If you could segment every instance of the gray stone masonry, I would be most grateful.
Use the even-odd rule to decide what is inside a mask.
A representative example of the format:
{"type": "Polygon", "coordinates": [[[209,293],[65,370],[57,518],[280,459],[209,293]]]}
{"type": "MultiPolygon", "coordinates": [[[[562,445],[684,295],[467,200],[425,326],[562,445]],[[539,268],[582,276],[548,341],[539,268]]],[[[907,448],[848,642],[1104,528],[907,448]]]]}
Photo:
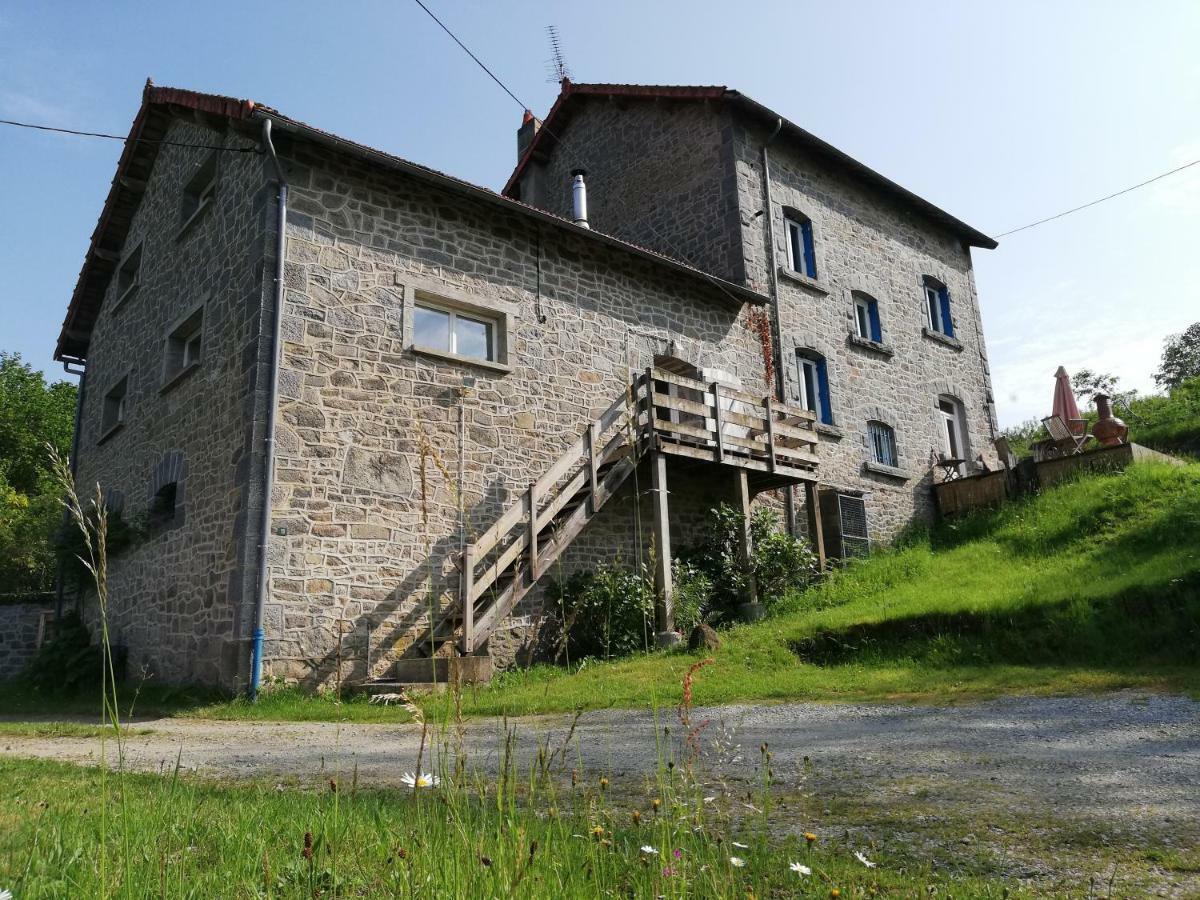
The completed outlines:
{"type": "MultiPolygon", "coordinates": [[[[275,210],[261,158],[254,154],[217,153],[217,189],[206,208],[185,226],[181,209],[183,187],[208,157],[209,150],[165,145],[160,153],[123,250],[123,257],[141,247],[138,287],[122,297],[116,277],[110,284],[90,342],[78,458],[78,487],[89,499],[96,484],[123,497],[122,518],[145,526],[146,535],[110,562],[110,627],[114,642],[129,648],[128,671],[166,682],[202,682],[234,686],[241,661],[241,637],[247,626],[239,616],[248,562],[243,545],[250,476],[262,463],[251,463],[255,423],[254,384],[268,218],[275,210]],[[198,310],[203,312],[199,363],[172,378],[165,367],[168,335],[198,310]],[[106,432],[102,428],[105,395],[122,379],[127,379],[124,423],[106,432]],[[156,491],[175,482],[175,515],[154,517],[151,509],[156,491]]],[[[235,139],[196,125],[176,123],[166,135],[173,142],[200,144],[238,143],[235,139]]],[[[94,623],[95,603],[91,599],[83,608],[94,623]]]]}
{"type": "Polygon", "coordinates": [[[15,603],[0,603],[0,682],[19,676],[32,660],[36,653],[44,625],[52,624],[54,605],[52,599],[45,602],[15,603]]]}
{"type": "Polygon", "coordinates": [[[970,459],[980,453],[995,468],[993,396],[969,252],[959,237],[779,136],[771,145],[772,208],[766,216],[761,149],[769,134],[727,105],[681,101],[575,97],[569,122],[556,124],[547,159],[531,167],[520,186],[522,198],[533,190],[550,210],[569,215],[571,168],[588,168],[589,216],[594,226],[738,280],[766,294],[771,288],[765,228],[771,223],[778,277],[781,347],[786,400],[800,399],[797,350],[815,351],[826,359],[834,427],[822,428],[822,483],[866,493],[873,538],[887,541],[914,520],[933,515],[929,453],[943,446],[938,398],[946,394],[961,403],[970,459]],[[818,269],[815,281],[788,271],[783,217],[787,207],[812,220],[818,269]],[[952,342],[927,333],[922,285],[928,275],[949,287],[955,334],[952,342]],[[867,420],[889,423],[895,429],[901,471],[888,474],[868,468],[867,420]],[[853,294],[864,291],[878,302],[883,334],[882,347],[853,338],[853,294]]]}

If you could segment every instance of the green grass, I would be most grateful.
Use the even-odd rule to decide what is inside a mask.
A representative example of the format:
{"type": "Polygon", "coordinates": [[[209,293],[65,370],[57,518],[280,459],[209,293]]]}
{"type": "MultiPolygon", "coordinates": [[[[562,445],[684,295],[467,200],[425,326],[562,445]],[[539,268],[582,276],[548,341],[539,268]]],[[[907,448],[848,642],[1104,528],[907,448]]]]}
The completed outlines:
{"type": "MultiPolygon", "coordinates": [[[[111,726],[92,725],[75,722],[53,721],[0,721],[0,737],[7,736],[93,738],[105,736],[112,738],[115,734],[111,726]]],[[[131,728],[122,726],[123,734],[142,735],[151,733],[151,729],[131,728]]]]}
{"type": "MultiPolygon", "coordinates": [[[[1137,465],[1122,473],[1083,478],[1022,502],[953,522],[844,569],[819,586],[786,600],[769,620],[728,630],[695,692],[696,704],[798,700],[887,700],[949,702],[1008,694],[1084,692],[1131,688],[1200,692],[1200,466],[1137,465]]],[[[678,703],[683,674],[700,656],[677,652],[652,654],[610,663],[590,663],[573,673],[547,666],[508,674],[463,696],[467,714],[515,714],[602,707],[637,707],[678,703]]]]}
{"type": "Polygon", "coordinates": [[[742,807],[729,796],[705,804],[676,771],[653,784],[637,783],[617,800],[593,778],[574,786],[536,777],[475,783],[470,777],[423,792],[358,789],[350,772],[337,775],[337,789],[306,790],[259,784],[224,786],[182,776],[119,775],[47,762],[0,760],[0,883],[20,898],[104,896],[231,897],[521,896],[526,897],[831,897],[904,896],[998,897],[1027,896],[1013,880],[969,873],[974,866],[935,866],[921,857],[864,847],[878,867],[867,869],[851,855],[861,844],[848,845],[837,834],[821,834],[811,851],[795,828],[803,823],[787,817],[788,837],[778,838],[766,816],[737,821],[728,810],[742,807]],[[794,860],[812,868],[804,878],[788,868],[794,860]],[[743,868],[731,865],[731,855],[745,860],[743,868]],[[311,857],[305,856],[306,834],[310,835],[311,857]]]}

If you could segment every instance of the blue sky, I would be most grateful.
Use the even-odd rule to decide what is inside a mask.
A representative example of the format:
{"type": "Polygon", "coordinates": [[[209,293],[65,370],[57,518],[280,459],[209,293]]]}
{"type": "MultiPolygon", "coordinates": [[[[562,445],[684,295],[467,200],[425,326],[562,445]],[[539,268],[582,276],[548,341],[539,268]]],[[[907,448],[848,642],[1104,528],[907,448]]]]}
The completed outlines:
{"type": "MultiPolygon", "coordinates": [[[[545,114],[558,88],[547,80],[545,25],[557,24],[575,81],[723,84],[741,90],[982,230],[995,234],[1090,200],[1200,156],[1200,3],[1012,2],[1002,4],[758,2],[467,2],[427,1],[536,113],[545,114]]],[[[136,111],[144,81],[253,98],[315,125],[496,189],[511,171],[521,110],[410,1],[210,3],[0,3],[0,117],[124,135],[136,111]]],[[[976,272],[1002,425],[1049,413],[1054,368],[1088,366],[1118,374],[1124,386],[1148,391],[1164,337],[1200,318],[1200,170],[1199,166],[1135,193],[1004,240],[997,251],[976,251],[976,272]]],[[[57,136],[0,127],[0,349],[14,350],[55,377],[61,372],[50,359],[59,326],[120,152],[119,142],[57,136]]]]}

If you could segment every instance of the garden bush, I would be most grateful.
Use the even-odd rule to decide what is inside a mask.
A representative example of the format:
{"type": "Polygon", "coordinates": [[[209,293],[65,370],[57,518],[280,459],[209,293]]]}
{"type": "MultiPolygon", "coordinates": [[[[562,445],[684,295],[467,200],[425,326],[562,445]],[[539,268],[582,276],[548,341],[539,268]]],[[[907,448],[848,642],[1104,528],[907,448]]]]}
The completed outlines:
{"type": "Polygon", "coordinates": [[[556,661],[564,657],[571,662],[589,657],[608,659],[650,647],[653,642],[654,589],[646,577],[617,566],[605,566],[596,570],[577,573],[560,582],[553,582],[548,589],[554,618],[543,630],[552,646],[550,654],[556,661]]]}

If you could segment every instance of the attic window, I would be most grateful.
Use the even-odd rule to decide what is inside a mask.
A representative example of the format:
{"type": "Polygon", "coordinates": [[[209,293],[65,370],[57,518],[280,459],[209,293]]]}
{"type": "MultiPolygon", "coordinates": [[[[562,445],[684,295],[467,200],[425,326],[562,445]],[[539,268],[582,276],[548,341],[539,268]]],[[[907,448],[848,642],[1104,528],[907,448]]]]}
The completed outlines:
{"type": "Polygon", "coordinates": [[[117,294],[115,306],[120,306],[135,293],[140,283],[140,270],[142,251],[142,246],[140,243],[121,263],[117,273],[117,294]]]}
{"type": "Polygon", "coordinates": [[[213,150],[203,162],[184,188],[181,212],[182,227],[185,229],[193,221],[209,206],[215,194],[217,169],[217,151],[213,150]]]}

